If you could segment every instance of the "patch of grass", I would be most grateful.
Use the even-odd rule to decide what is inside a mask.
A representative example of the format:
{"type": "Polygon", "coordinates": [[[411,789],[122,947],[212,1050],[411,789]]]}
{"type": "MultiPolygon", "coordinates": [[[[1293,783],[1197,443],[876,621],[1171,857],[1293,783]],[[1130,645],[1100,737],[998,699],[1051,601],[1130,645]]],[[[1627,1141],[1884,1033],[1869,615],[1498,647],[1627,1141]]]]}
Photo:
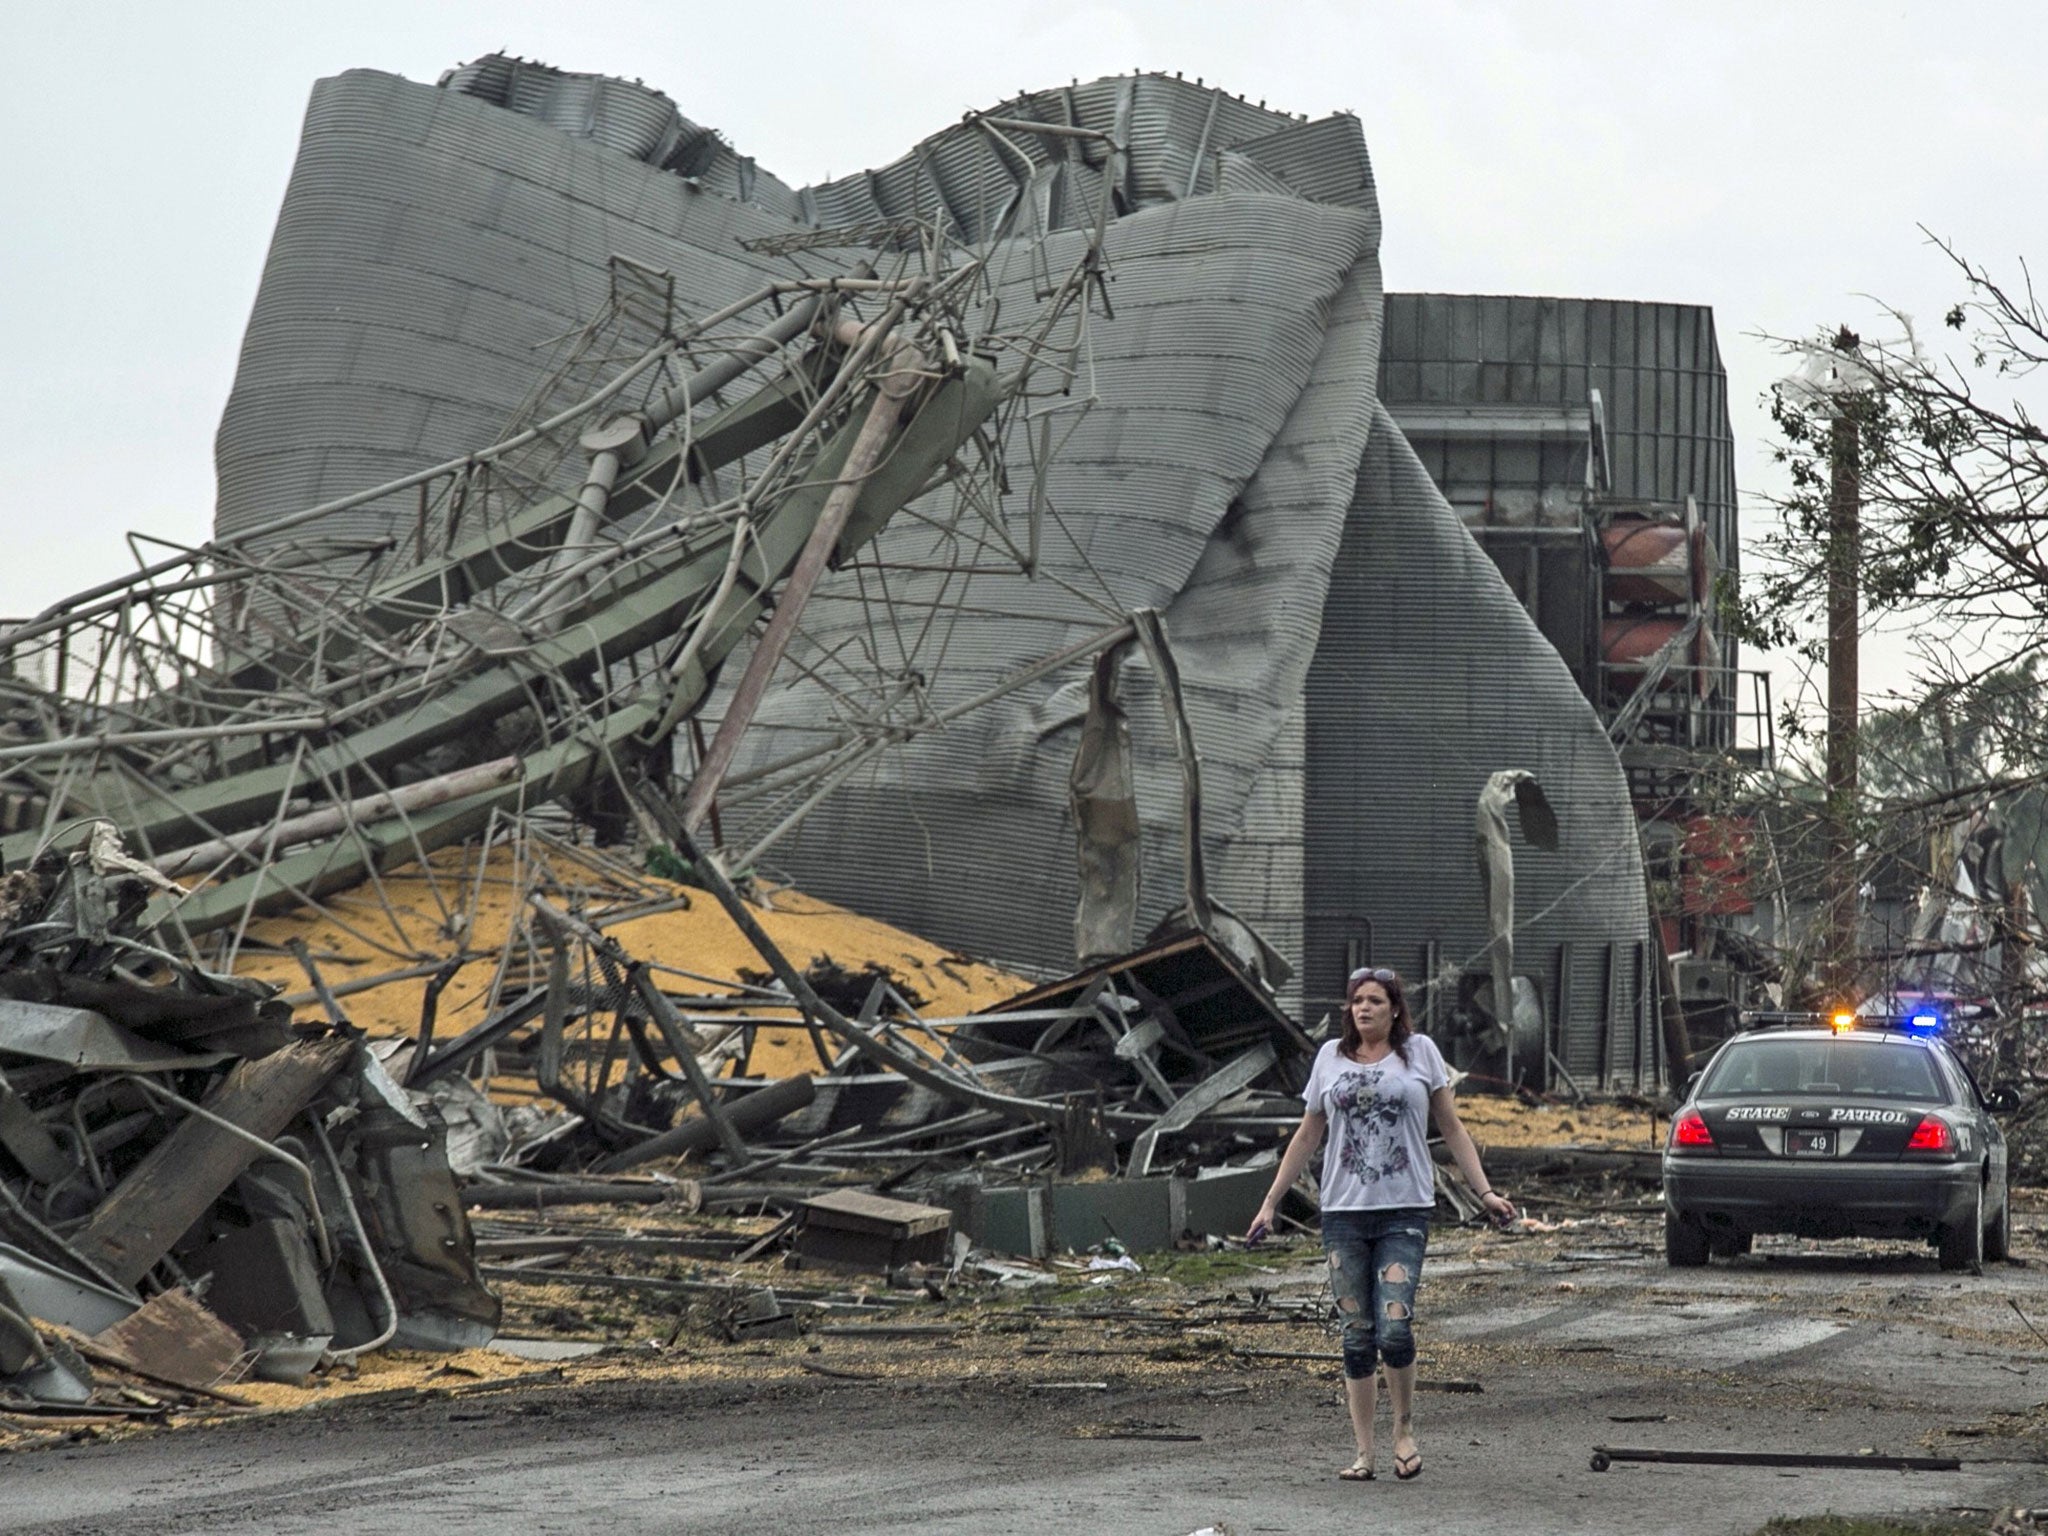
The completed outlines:
{"type": "Polygon", "coordinates": [[[1223,1249],[1199,1252],[1158,1252],[1138,1255],[1149,1275],[1189,1286],[1202,1286],[1213,1282],[1245,1279],[1254,1284],[1268,1278],[1272,1271],[1300,1259],[1300,1254],[1282,1245],[1255,1250],[1223,1249]]]}
{"type": "Polygon", "coordinates": [[[1830,1515],[1773,1519],[1759,1529],[1757,1536],[1984,1536],[1986,1526],[1947,1519],[1882,1516],[1840,1516],[1830,1515]]]}

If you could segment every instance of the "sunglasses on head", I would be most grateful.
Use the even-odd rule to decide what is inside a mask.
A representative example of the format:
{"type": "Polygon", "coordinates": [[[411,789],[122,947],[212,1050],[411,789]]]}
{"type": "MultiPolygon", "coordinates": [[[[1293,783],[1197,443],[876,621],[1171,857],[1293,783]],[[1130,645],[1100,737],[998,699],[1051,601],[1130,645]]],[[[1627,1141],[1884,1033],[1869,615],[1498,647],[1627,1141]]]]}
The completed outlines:
{"type": "Polygon", "coordinates": [[[1399,983],[1399,974],[1392,969],[1367,967],[1352,971],[1347,980],[1347,989],[1365,981],[1372,981],[1382,984],[1399,983]]]}

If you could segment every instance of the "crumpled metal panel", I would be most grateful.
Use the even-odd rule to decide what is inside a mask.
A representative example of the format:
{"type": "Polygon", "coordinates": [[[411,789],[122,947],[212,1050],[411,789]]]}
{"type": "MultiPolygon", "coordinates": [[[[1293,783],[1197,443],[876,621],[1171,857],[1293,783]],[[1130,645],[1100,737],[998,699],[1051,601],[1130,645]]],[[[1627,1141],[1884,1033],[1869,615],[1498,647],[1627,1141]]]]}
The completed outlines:
{"type": "Polygon", "coordinates": [[[0,998],[0,1052],[65,1064],[84,1071],[170,1071],[213,1066],[230,1059],[226,1054],[185,1052],[157,1044],[95,1012],[67,1006],[0,998]]]}
{"type": "MultiPolygon", "coordinates": [[[[1015,257],[994,263],[1007,320],[1027,329],[1045,272],[1066,272],[1079,257],[1107,173],[1127,210],[1107,234],[1109,315],[1091,320],[1085,389],[1097,391],[1049,472],[1043,577],[977,575],[960,613],[957,581],[899,568],[886,576],[903,613],[928,613],[945,636],[945,667],[922,682],[939,709],[1142,605],[1164,611],[1204,768],[1213,892],[1295,954],[1317,952],[1301,916],[1329,838],[1312,784],[1320,715],[1310,683],[1333,567],[1356,590],[1368,573],[1339,561],[1369,436],[1383,458],[1397,434],[1372,431],[1382,326],[1378,217],[1369,162],[1355,118],[1303,121],[1162,75],[1117,77],[1012,99],[993,113],[1111,130],[1130,146],[1115,165],[1096,146],[1013,131],[1008,152],[971,124],[946,128],[890,166],[791,194],[786,218],[743,199],[769,201],[738,156],[720,194],[590,138],[461,93],[357,71],[319,85],[220,440],[222,531],[358,488],[488,442],[533,381],[535,342],[572,328],[601,304],[611,251],[676,273],[680,308],[703,312],[795,267],[741,248],[753,236],[944,212],[957,238],[988,235],[1024,187],[1015,257]]],[[[1075,874],[1064,796],[1085,689],[1080,666],[878,758],[848,780],[770,858],[812,889],[967,949],[1058,971],[1069,967],[1075,874]]],[[[1123,680],[1133,730],[1145,887],[1140,929],[1179,901],[1180,770],[1143,668],[1123,680]]],[[[1479,909],[1469,850],[1470,792],[1405,769],[1402,795],[1375,782],[1366,797],[1409,807],[1423,833],[1449,817],[1467,890],[1441,890],[1449,930],[1479,909]]],[[[744,745],[735,775],[813,743],[841,701],[801,677],[770,695],[744,745]]],[[[868,653],[863,584],[878,579],[857,565],[828,577],[810,606],[798,661],[868,653]]],[[[1430,578],[1453,614],[1492,570],[1454,521],[1408,554],[1449,562],[1430,578]]],[[[1378,663],[1423,692],[1454,696],[1473,663],[1400,636],[1378,663]]],[[[1522,725],[1604,787],[1614,759],[1571,718],[1532,715],[1522,725]]],[[[914,517],[884,530],[875,557],[902,566],[952,559],[959,551],[914,517]]],[[[1586,931],[1641,933],[1641,872],[1631,867],[1613,912],[1586,931]]],[[[743,848],[787,807],[726,807],[726,840],[743,848]]],[[[1500,632],[1498,644],[1531,649],[1503,674],[1556,662],[1533,632],[1500,632]]],[[[350,533],[387,532],[410,506],[351,513],[350,533]]],[[[838,669],[828,679],[859,703],[888,681],[838,669]]],[[[917,509],[942,519],[954,510],[944,490],[917,509]]],[[[1420,579],[1387,564],[1369,579],[1394,584],[1420,579]]],[[[1526,765],[1563,784],[1573,770],[1520,761],[1526,765]]],[[[613,120],[585,101],[585,127],[613,120]]]]}
{"type": "MultiPolygon", "coordinates": [[[[1160,607],[1181,672],[1203,770],[1208,836],[1217,858],[1214,893],[1257,926],[1280,925],[1299,905],[1299,883],[1275,883],[1299,829],[1245,828],[1245,809],[1282,736],[1281,723],[1308,670],[1325,584],[1368,425],[1379,328],[1378,223],[1370,210],[1265,195],[1221,196],[1153,206],[1117,221],[1106,242],[1116,319],[1092,321],[1099,402],[1069,437],[1047,476],[1046,496],[1075,542],[1049,534],[1042,550],[1049,578],[975,577],[968,611],[949,619],[945,670],[929,682],[938,709],[1102,625],[1108,610],[1160,607]]],[[[1070,965],[1076,878],[1064,793],[1086,695],[1080,667],[895,750],[839,788],[771,857],[808,888],[973,951],[1059,970],[1070,965]]],[[[1134,665],[1126,676],[1144,854],[1140,933],[1180,900],[1180,773],[1148,672],[1134,665]]],[[[736,773],[810,745],[833,700],[801,679],[771,694],[747,737],[736,773]]],[[[861,572],[847,570],[820,587],[807,616],[803,662],[866,639],[861,572]]],[[[879,560],[932,563],[945,546],[929,524],[900,518],[877,541],[879,560]]],[[[956,588],[939,575],[889,572],[899,605],[944,604],[956,588]]],[[[725,813],[726,838],[740,848],[781,814],[776,805],[725,813]]],[[[1079,251],[1065,235],[1047,241],[1050,268],[1063,271],[1079,251]]],[[[1027,270],[1003,289],[1004,310],[1032,303],[1027,270]]]]}
{"type": "MultiPolygon", "coordinates": [[[[1127,147],[1118,180],[1125,211],[1135,211],[1214,189],[1214,157],[1230,151],[1238,166],[1235,190],[1261,190],[1373,210],[1372,180],[1356,118],[1338,114],[1313,124],[1171,76],[1144,73],[1023,95],[988,109],[989,117],[1083,127],[1117,136],[1127,147]]],[[[1103,145],[1004,128],[1002,147],[986,129],[965,123],[944,129],[889,166],[820,184],[802,193],[817,222],[828,227],[932,213],[943,204],[958,238],[978,242],[993,233],[1019,187],[1063,165],[1087,173],[1049,223],[1012,225],[1018,231],[1092,227],[1098,212],[1093,193],[1108,158],[1103,145]]]]}
{"type": "Polygon", "coordinates": [[[562,133],[600,144],[662,169],[694,178],[709,190],[788,215],[795,210],[795,192],[727,145],[714,131],[684,118],[665,94],[640,82],[570,71],[494,53],[448,71],[438,84],[446,91],[475,98],[534,119],[562,133]]]}
{"type": "Polygon", "coordinates": [[[1248,139],[1232,146],[1234,153],[1258,164],[1304,196],[1322,202],[1371,204],[1370,183],[1360,181],[1359,160],[1360,146],[1346,116],[1334,115],[1320,119],[1288,126],[1261,137],[1248,139]]]}
{"type": "MultiPolygon", "coordinates": [[[[371,71],[352,71],[317,84],[215,447],[220,490],[215,529],[221,535],[366,488],[496,440],[548,361],[547,343],[584,325],[606,302],[613,253],[676,273],[676,304],[683,313],[706,313],[796,269],[787,260],[748,253],[739,241],[795,229],[795,197],[782,214],[749,204],[489,101],[371,71]]],[[[336,540],[411,536],[417,503],[410,493],[339,514],[320,530],[336,540]]]]}
{"type": "Polygon", "coordinates": [[[1638,1018],[1634,956],[1649,937],[1647,899],[1635,822],[1620,765],[1592,708],[1381,406],[1334,563],[1318,649],[1307,684],[1306,985],[1321,1000],[1341,993],[1348,940],[1361,943],[1360,957],[1416,977],[1432,943],[1443,965],[1461,970],[1482,965],[1487,943],[1485,891],[1473,857],[1473,811],[1481,790],[1498,769],[1526,769],[1538,776],[1557,815],[1562,846],[1555,853],[1532,847],[1513,827],[1517,972],[1538,976],[1551,1009],[1564,991],[1560,1057],[1580,1081],[1634,1075],[1638,1018]],[[1570,971],[1557,969],[1564,945],[1570,945],[1570,971]]]}

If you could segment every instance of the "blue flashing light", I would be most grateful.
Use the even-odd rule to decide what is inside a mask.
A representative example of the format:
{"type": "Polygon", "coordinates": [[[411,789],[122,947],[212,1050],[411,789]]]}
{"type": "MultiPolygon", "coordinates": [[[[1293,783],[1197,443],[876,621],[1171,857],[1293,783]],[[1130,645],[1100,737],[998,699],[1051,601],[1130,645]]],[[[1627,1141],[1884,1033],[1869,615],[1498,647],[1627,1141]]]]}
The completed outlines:
{"type": "Polygon", "coordinates": [[[1941,1026],[1941,1020],[1938,1014],[1931,1011],[1921,1010],[1912,1014],[1907,1021],[1907,1028],[1917,1032],[1937,1032],[1941,1026]]]}

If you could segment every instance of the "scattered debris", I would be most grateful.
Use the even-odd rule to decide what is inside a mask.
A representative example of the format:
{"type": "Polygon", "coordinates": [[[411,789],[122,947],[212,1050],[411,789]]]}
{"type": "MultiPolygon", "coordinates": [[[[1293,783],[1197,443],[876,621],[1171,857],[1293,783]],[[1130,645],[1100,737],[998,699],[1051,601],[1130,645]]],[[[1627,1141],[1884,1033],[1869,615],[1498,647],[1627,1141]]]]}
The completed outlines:
{"type": "Polygon", "coordinates": [[[81,851],[45,854],[8,878],[9,922],[0,932],[0,1381],[33,1402],[110,1406],[88,1362],[209,1399],[245,1365],[260,1377],[300,1379],[327,1355],[341,1361],[390,1342],[455,1348],[489,1339],[500,1310],[474,1269],[468,1227],[432,1105],[405,1094],[345,1021],[295,1025],[269,986],[196,968],[151,943],[141,918],[163,881],[122,854],[110,830],[97,828],[81,851]]]}
{"type": "Polygon", "coordinates": [[[94,1343],[142,1374],[156,1380],[208,1388],[229,1375],[245,1354],[243,1338],[183,1288],[171,1288],[151,1298],[139,1310],[95,1336],[94,1343]]]}
{"type": "Polygon", "coordinates": [[[1874,1453],[1843,1454],[1698,1450],[1673,1450],[1595,1446],[1590,1459],[1591,1471],[1604,1472],[1616,1461],[1712,1465],[1948,1472],[1961,1470],[1962,1462],[1952,1457],[1885,1455],[1874,1453]]]}

